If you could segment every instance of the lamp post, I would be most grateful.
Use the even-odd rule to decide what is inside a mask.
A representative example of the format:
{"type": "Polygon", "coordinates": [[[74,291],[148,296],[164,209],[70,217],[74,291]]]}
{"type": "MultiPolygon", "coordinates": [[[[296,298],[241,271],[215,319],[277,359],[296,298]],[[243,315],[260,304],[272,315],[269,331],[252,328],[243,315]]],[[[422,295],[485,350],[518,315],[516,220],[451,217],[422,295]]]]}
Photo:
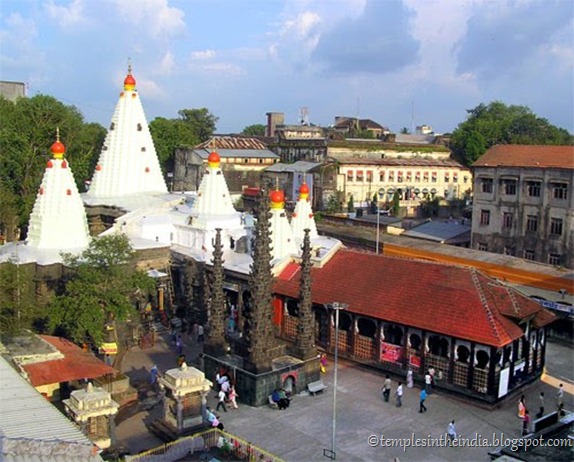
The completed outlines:
{"type": "Polygon", "coordinates": [[[376,252],[377,256],[379,253],[380,231],[380,198],[382,194],[383,196],[385,191],[384,188],[380,188],[377,193],[377,215],[376,236],[376,252]]]}
{"type": "Polygon", "coordinates": [[[333,302],[326,305],[335,311],[335,342],[334,359],[333,402],[332,431],[331,451],[324,450],[324,456],[334,460],[336,459],[336,451],[335,447],[336,439],[336,411],[337,383],[338,361],[338,346],[339,324],[339,311],[348,308],[348,304],[337,302],[333,302]]]}

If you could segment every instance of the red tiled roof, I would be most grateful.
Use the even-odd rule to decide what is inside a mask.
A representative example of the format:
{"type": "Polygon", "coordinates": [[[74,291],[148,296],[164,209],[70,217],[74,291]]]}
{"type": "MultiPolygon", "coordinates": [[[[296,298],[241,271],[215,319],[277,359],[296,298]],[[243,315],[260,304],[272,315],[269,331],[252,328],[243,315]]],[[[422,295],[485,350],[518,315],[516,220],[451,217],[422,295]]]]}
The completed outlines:
{"type": "MultiPolygon", "coordinates": [[[[506,287],[471,268],[420,261],[381,256],[341,249],[322,269],[313,268],[311,274],[313,303],[324,304],[336,301],[348,304],[348,311],[363,315],[497,347],[505,345],[522,336],[524,331],[509,317],[521,319],[546,311],[537,302],[516,294],[514,304],[506,287]]],[[[295,273],[289,266],[275,282],[275,293],[295,298],[299,296],[300,271],[295,273]]],[[[546,320],[547,314],[540,314],[546,320]]]]}
{"type": "Polygon", "coordinates": [[[492,147],[471,166],[476,167],[516,167],[539,168],[561,168],[574,169],[574,146],[540,145],[496,145],[492,147]]]}
{"type": "Polygon", "coordinates": [[[51,344],[64,355],[64,359],[59,359],[23,365],[22,366],[28,375],[28,379],[34,387],[38,386],[88,378],[95,378],[103,376],[107,374],[115,374],[119,372],[112,367],[107,365],[89,353],[85,352],[78,346],[66,339],[52,336],[42,335],[41,338],[51,344]]]}

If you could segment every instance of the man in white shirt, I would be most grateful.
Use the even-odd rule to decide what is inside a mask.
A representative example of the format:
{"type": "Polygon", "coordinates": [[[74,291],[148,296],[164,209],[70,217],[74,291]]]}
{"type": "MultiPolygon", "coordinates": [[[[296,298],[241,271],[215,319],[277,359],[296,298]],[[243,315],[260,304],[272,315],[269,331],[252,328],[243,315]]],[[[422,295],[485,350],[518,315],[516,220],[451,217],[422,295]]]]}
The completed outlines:
{"type": "Polygon", "coordinates": [[[398,385],[396,392],[396,407],[401,407],[402,405],[403,387],[402,382],[399,382],[398,385]]]}
{"type": "Polygon", "coordinates": [[[455,438],[456,440],[456,433],[455,420],[453,420],[449,423],[447,433],[450,442],[452,442],[455,438]]]}

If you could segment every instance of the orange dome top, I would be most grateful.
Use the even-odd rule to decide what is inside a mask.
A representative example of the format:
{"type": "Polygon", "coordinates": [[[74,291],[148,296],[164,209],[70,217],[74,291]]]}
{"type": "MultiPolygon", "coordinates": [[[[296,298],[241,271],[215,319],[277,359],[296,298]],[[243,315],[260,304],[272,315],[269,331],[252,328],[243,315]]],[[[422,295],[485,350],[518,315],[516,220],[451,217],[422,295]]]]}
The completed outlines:
{"type": "Polygon", "coordinates": [[[219,166],[220,162],[220,157],[218,153],[214,151],[213,151],[209,154],[208,159],[208,163],[210,167],[215,168],[219,166]]]}
{"type": "Polygon", "coordinates": [[[63,143],[60,142],[59,135],[59,127],[57,127],[56,132],[56,140],[52,145],[50,149],[54,158],[57,159],[62,159],[64,156],[65,151],[65,147],[63,143]]]}
{"type": "Polygon", "coordinates": [[[283,191],[276,189],[277,190],[273,190],[270,194],[271,206],[273,208],[282,208],[284,203],[285,198],[284,193],[283,191]]]}
{"type": "Polygon", "coordinates": [[[136,81],[134,77],[132,76],[131,71],[131,65],[129,65],[128,68],[128,74],[124,80],[124,90],[129,91],[130,91],[134,90],[136,85],[136,81]]]}

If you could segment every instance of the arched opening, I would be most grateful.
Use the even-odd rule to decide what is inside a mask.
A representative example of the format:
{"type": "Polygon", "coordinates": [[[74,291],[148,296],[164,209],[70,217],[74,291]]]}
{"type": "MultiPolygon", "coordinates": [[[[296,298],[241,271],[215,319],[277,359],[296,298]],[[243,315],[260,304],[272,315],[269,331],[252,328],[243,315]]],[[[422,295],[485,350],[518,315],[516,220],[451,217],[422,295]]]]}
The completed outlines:
{"type": "Polygon", "coordinates": [[[467,347],[463,345],[459,345],[456,349],[457,357],[457,361],[461,363],[467,364],[469,360],[470,356],[470,352],[468,348],[467,347]]]}
{"type": "Polygon", "coordinates": [[[490,357],[488,353],[483,350],[479,350],[476,354],[476,367],[480,369],[485,369],[487,368],[490,357]]]}
{"type": "Polygon", "coordinates": [[[357,322],[358,331],[360,335],[367,337],[375,338],[377,329],[376,324],[373,320],[366,318],[359,318],[357,322]]]}

